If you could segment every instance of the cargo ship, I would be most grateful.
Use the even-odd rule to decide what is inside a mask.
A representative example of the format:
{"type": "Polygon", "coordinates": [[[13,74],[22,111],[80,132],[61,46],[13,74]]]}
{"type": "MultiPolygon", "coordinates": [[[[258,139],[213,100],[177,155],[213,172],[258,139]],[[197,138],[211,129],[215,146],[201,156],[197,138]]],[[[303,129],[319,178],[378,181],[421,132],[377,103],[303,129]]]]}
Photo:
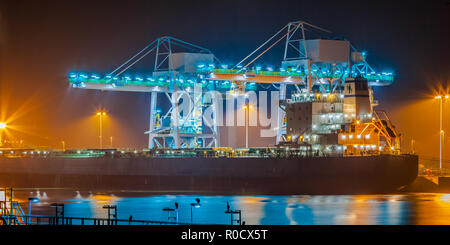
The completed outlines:
{"type": "Polygon", "coordinates": [[[308,99],[303,96],[293,95],[292,99],[282,101],[286,111],[285,121],[287,134],[283,135],[284,140],[274,147],[246,148],[215,147],[209,148],[154,148],[142,150],[100,149],[67,150],[3,148],[0,152],[0,186],[43,188],[71,188],[93,190],[134,190],[167,193],[190,193],[256,195],[269,194],[274,195],[311,194],[351,194],[392,193],[413,182],[418,172],[418,156],[400,153],[400,137],[384,112],[376,111],[370,112],[371,105],[367,80],[360,78],[348,79],[343,93],[331,96],[315,95],[308,99]],[[354,115],[356,111],[360,115],[357,120],[354,115]],[[361,95],[351,97],[351,93],[361,95]]]}
{"type": "MultiPolygon", "coordinates": [[[[386,112],[375,109],[378,103],[374,98],[373,87],[390,85],[393,81],[393,73],[377,73],[367,64],[364,52],[359,52],[345,39],[316,38],[307,39],[304,32],[312,29],[325,30],[301,21],[288,23],[282,30],[287,30],[284,58],[278,71],[271,67],[249,66],[255,59],[243,67],[242,61],[232,68],[220,63],[210,51],[172,37],[158,38],[111,73],[104,76],[79,72],[69,74],[70,86],[76,89],[94,89],[106,91],[139,92],[151,93],[150,110],[149,145],[144,150],[104,149],[56,150],[31,148],[25,149],[1,147],[0,152],[0,186],[36,188],[63,188],[117,190],[139,190],[167,193],[194,193],[254,195],[265,194],[280,195],[311,194],[353,194],[392,193],[413,182],[418,173],[418,156],[401,153],[401,138],[386,112]],[[223,147],[220,142],[218,116],[224,109],[218,101],[225,97],[232,113],[238,113],[234,104],[237,99],[247,97],[247,92],[261,90],[267,85],[275,87],[279,93],[276,106],[279,110],[271,116],[277,116],[275,143],[270,147],[223,147]],[[124,75],[120,76],[126,70],[153,50],[156,50],[155,69],[149,77],[124,75]],[[179,112],[178,93],[188,95],[193,102],[184,118],[179,112]],[[212,124],[205,124],[202,114],[208,111],[214,112],[212,124]],[[170,99],[168,106],[157,106],[160,101],[157,95],[162,93],[170,99]],[[208,96],[210,91],[227,93],[220,98],[208,96]],[[189,47],[189,52],[172,50],[177,44],[183,47],[189,47]],[[294,33],[303,35],[298,39],[294,38],[294,33]]],[[[245,113],[249,113],[249,102],[245,102],[245,113]]],[[[101,125],[102,113],[98,113],[101,125]]],[[[275,35],[264,44],[269,44],[275,35]]],[[[241,134],[236,139],[244,139],[241,134]]]]}
{"type": "MultiPolygon", "coordinates": [[[[295,155],[296,151],[290,151],[292,155],[275,157],[265,156],[232,157],[228,156],[187,156],[183,153],[175,152],[169,156],[161,156],[147,157],[144,152],[126,154],[102,153],[97,157],[95,153],[77,154],[65,154],[59,155],[54,152],[40,155],[34,157],[2,157],[0,162],[0,185],[17,188],[69,188],[78,190],[107,191],[135,190],[169,194],[208,194],[259,195],[268,194],[272,195],[321,194],[352,194],[391,193],[412,182],[417,174],[417,156],[407,155],[349,156],[348,157],[328,156],[316,157],[295,155]]],[[[14,154],[25,154],[16,150],[14,154]]],[[[212,150],[211,154],[218,154],[212,150]]]]}

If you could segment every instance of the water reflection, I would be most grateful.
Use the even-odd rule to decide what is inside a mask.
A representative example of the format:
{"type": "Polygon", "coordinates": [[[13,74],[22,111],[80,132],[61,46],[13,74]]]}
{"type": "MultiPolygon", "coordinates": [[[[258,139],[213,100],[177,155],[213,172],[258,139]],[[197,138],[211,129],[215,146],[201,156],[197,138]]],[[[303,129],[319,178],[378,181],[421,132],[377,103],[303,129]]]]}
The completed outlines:
{"type": "MultiPolygon", "coordinates": [[[[118,205],[118,219],[127,219],[132,215],[134,220],[168,221],[168,213],[161,210],[166,207],[174,207],[176,201],[179,205],[179,222],[190,223],[191,217],[191,205],[198,197],[201,201],[201,206],[192,210],[193,222],[201,224],[230,224],[230,215],[225,213],[227,201],[230,205],[232,210],[242,210],[242,220],[249,224],[276,225],[392,225],[415,224],[450,224],[450,194],[434,194],[426,193],[402,195],[347,195],[325,196],[217,196],[173,195],[154,195],[147,193],[118,192],[114,193],[86,192],[71,190],[37,190],[33,191],[15,191],[15,199],[20,201],[24,211],[27,207],[27,197],[40,197],[41,201],[33,207],[33,214],[53,215],[54,211],[49,204],[55,202],[65,203],[65,215],[71,217],[89,217],[106,218],[107,210],[103,209],[103,205],[118,205]]],[[[0,197],[5,194],[0,193],[0,197]]]]}

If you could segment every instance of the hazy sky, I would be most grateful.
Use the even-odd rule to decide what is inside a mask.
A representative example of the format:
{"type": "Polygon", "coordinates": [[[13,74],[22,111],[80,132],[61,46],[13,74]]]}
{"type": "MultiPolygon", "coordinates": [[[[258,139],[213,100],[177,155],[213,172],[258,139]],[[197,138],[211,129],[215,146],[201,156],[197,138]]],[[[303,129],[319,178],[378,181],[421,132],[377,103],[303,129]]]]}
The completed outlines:
{"type": "MultiPolygon", "coordinates": [[[[439,105],[429,97],[439,85],[448,86],[450,74],[450,1],[433,0],[429,1],[239,1],[234,0],[220,1],[98,1],[0,0],[0,97],[0,119],[14,118],[13,123],[19,126],[22,132],[14,132],[14,136],[31,144],[58,147],[63,139],[69,147],[96,147],[98,129],[93,115],[97,108],[105,107],[111,116],[105,122],[105,137],[113,136],[114,143],[120,146],[141,147],[146,145],[147,137],[142,133],[148,129],[149,95],[138,93],[103,92],[72,89],[68,86],[67,75],[70,71],[81,70],[103,73],[112,70],[157,37],[169,35],[206,47],[224,62],[235,64],[291,20],[302,20],[320,26],[348,39],[359,49],[367,51],[369,63],[378,70],[392,70],[397,74],[396,81],[391,87],[377,88],[375,97],[381,104],[379,109],[386,109],[390,114],[394,123],[403,134],[405,147],[408,151],[411,138],[416,139],[416,150],[427,156],[438,156],[439,105]]],[[[261,64],[279,65],[282,57],[282,47],[277,47],[262,57],[261,64]]],[[[444,108],[444,130],[450,130],[450,102],[444,108]]],[[[139,72],[152,70],[150,63],[142,62],[135,68],[139,72]]],[[[448,131],[446,149],[446,158],[450,158],[450,131],[448,131]]]]}

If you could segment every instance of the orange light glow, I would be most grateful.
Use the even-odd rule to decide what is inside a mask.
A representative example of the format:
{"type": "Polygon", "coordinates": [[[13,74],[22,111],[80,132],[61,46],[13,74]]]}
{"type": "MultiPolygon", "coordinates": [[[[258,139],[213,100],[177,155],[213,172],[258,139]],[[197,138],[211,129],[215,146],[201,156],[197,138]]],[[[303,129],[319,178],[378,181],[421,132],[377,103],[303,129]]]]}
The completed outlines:
{"type": "Polygon", "coordinates": [[[441,98],[449,99],[450,97],[450,95],[446,94],[447,95],[438,95],[433,98],[438,99],[443,99],[441,98]]]}
{"type": "Polygon", "coordinates": [[[7,124],[3,122],[0,122],[0,129],[5,129],[7,126],[7,124]]]}

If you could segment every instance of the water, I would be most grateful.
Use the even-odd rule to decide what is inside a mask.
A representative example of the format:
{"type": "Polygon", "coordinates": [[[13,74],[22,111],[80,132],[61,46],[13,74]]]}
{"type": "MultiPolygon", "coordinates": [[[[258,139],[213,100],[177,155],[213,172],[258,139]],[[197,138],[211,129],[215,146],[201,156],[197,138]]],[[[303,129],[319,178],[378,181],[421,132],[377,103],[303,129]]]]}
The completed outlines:
{"type": "Polygon", "coordinates": [[[142,192],[90,192],[58,189],[34,190],[21,189],[15,191],[14,196],[21,204],[24,211],[28,210],[28,197],[40,197],[40,202],[32,205],[32,214],[53,215],[54,211],[50,204],[56,202],[65,203],[65,217],[86,217],[107,218],[107,210],[102,208],[106,204],[118,205],[118,219],[127,219],[132,215],[134,220],[144,220],[167,221],[167,212],[161,211],[165,207],[173,208],[175,202],[179,203],[179,222],[190,223],[191,215],[191,203],[194,203],[196,198],[200,199],[201,206],[193,209],[193,222],[201,224],[230,224],[230,215],[224,213],[228,201],[233,210],[242,210],[242,219],[246,224],[271,225],[365,225],[450,224],[450,194],[421,193],[394,195],[368,195],[290,196],[246,196],[164,195],[142,192]]]}

